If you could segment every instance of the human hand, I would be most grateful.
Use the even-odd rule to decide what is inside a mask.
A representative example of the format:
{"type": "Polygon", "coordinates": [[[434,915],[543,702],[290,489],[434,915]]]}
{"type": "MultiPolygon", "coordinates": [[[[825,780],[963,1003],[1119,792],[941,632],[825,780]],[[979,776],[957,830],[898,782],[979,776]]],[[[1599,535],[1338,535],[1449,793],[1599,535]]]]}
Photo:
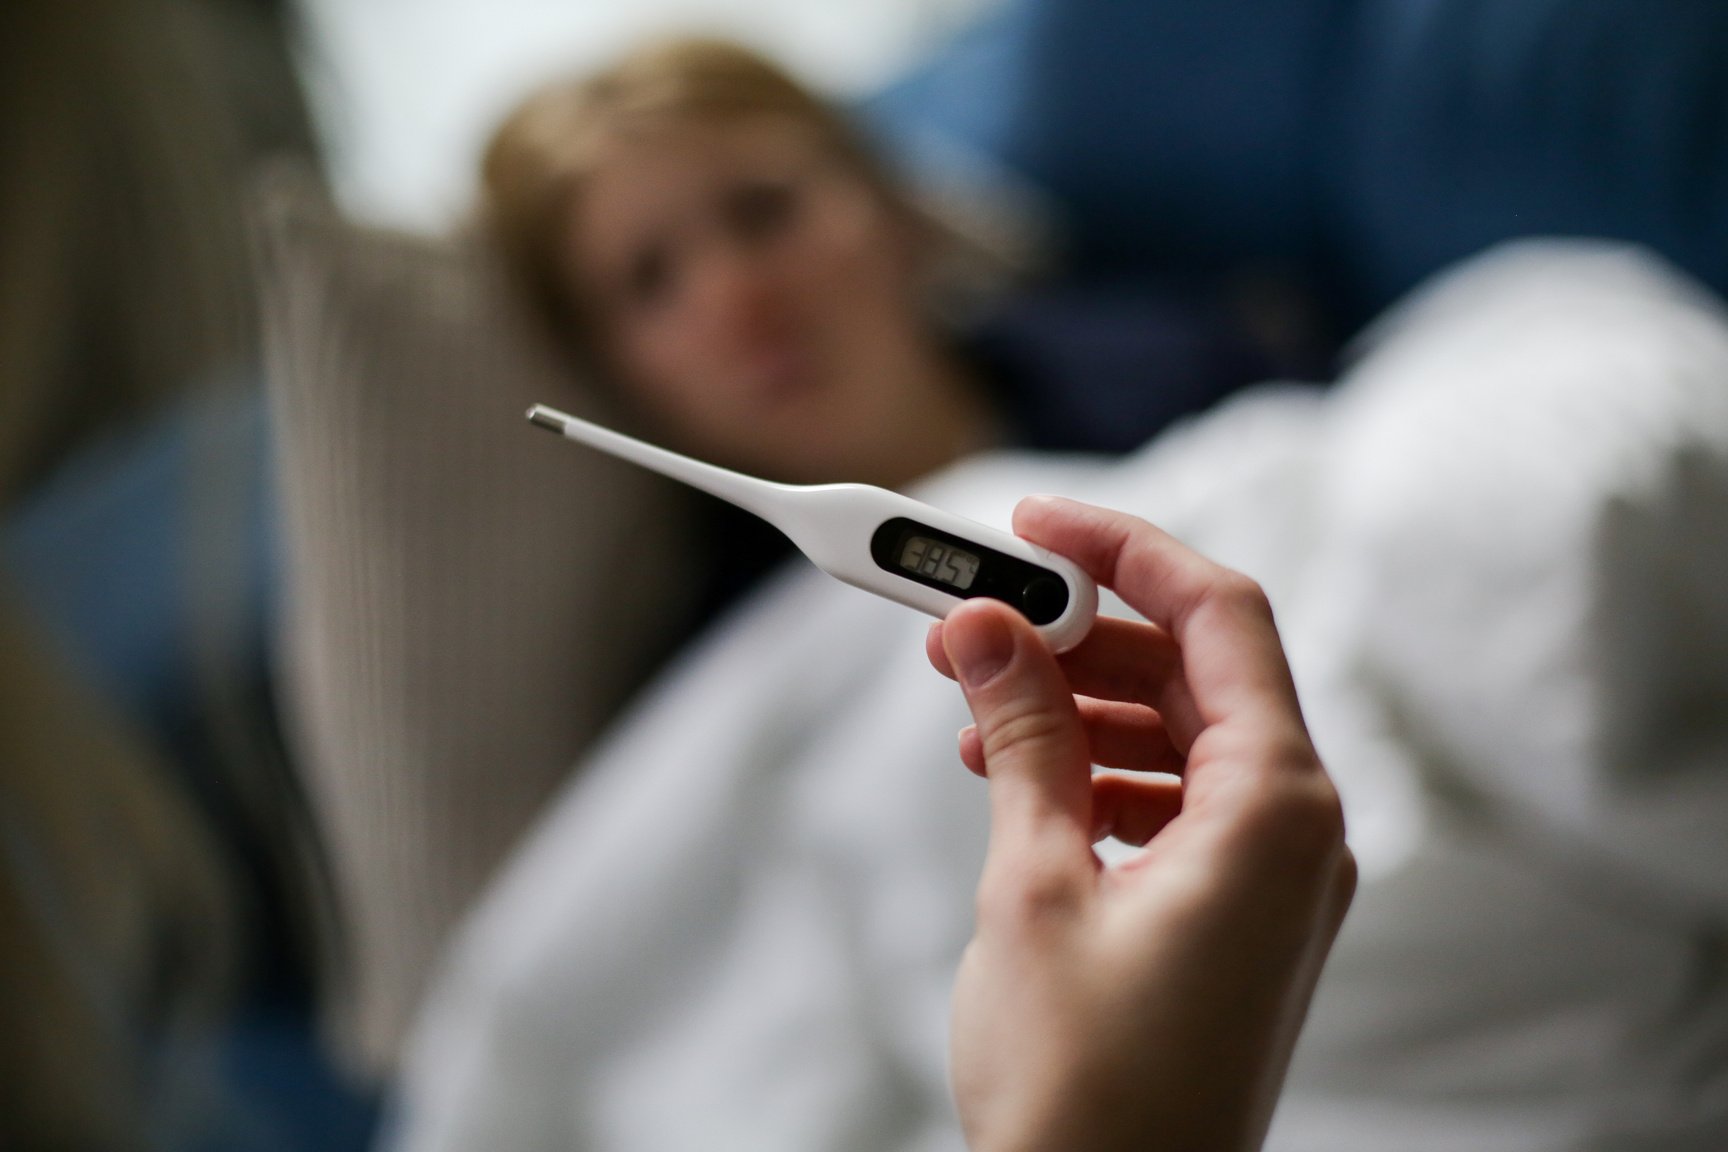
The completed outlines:
{"type": "Polygon", "coordinates": [[[1355,888],[1355,873],[1336,792],[1309,739],[1267,599],[1253,581],[1210,562],[1143,520],[1065,500],[1031,497],[1016,509],[1015,530],[1027,539],[1073,559],[1152,623],[1100,618],[1087,641],[1058,659],[1020,615],[993,600],[969,600],[931,629],[927,650],[937,670],[960,680],[977,724],[961,732],[961,759],[989,781],[992,833],[978,893],[977,925],[956,977],[952,1028],[953,1086],[968,1140],[975,1150],[1247,1149],[1262,1142],[1315,984],[1355,888]],[[1145,848],[1118,866],[1103,868],[1091,845],[1108,835],[1145,848]],[[1092,766],[1176,773],[1181,779],[1091,775],[1092,766]]]}

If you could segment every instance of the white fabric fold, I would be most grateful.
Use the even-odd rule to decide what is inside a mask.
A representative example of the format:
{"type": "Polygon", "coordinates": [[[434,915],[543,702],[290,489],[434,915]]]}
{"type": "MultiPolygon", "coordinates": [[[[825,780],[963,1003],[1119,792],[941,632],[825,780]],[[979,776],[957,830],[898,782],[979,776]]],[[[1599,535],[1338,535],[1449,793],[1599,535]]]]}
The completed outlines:
{"type": "MultiPolygon", "coordinates": [[[[1635,252],[1551,243],[1510,249],[1462,270],[1391,317],[1338,391],[1262,388],[1114,463],[1005,455],[965,463],[920,493],[937,504],[999,525],[1024,493],[1056,490],[1139,513],[1264,583],[1279,615],[1317,742],[1340,782],[1365,881],[1317,1000],[1269,1145],[1278,1149],[1671,1149],[1719,1146],[1728,1129],[1728,977],[1721,912],[1728,897],[1728,593],[1728,328],[1714,305],[1635,252]]],[[[924,620],[801,568],[784,572],[646,692],[547,813],[454,950],[411,1051],[396,1144],[410,1150],[931,1150],[962,1147],[945,1088],[945,1008],[987,830],[982,786],[958,766],[953,733],[967,719],[959,693],[923,664],[924,620]]]]}

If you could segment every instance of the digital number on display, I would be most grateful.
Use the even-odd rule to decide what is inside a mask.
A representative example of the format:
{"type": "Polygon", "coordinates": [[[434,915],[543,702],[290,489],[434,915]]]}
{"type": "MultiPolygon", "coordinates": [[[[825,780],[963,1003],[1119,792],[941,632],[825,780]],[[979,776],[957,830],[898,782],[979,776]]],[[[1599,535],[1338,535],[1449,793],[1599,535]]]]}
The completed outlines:
{"type": "Polygon", "coordinates": [[[977,574],[981,559],[976,555],[923,535],[914,535],[907,539],[899,561],[900,565],[908,571],[933,578],[963,591],[971,587],[977,574]]]}

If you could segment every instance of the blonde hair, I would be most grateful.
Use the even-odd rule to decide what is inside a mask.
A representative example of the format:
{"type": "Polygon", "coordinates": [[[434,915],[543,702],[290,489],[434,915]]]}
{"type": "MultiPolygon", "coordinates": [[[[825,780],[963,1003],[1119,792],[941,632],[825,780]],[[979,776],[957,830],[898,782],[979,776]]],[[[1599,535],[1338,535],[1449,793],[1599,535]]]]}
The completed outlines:
{"type": "Polygon", "coordinates": [[[580,311],[564,261],[570,209],[608,140],[645,134],[696,121],[730,121],[768,115],[784,117],[813,131],[820,146],[877,192],[889,208],[922,226],[929,225],[848,119],[777,66],[745,47],[721,40],[687,37],[655,43],[631,53],[596,75],[549,84],[527,97],[498,127],[484,155],[482,171],[484,221],[541,320],[573,351],[581,347],[580,311]]]}

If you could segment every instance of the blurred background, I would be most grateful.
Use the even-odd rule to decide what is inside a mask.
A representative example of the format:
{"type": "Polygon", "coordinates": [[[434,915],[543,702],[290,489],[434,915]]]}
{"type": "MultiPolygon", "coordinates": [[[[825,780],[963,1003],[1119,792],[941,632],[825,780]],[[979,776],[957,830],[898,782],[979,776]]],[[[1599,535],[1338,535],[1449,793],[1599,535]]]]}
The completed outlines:
{"type": "MultiPolygon", "coordinates": [[[[340,1054],[318,1021],[338,1013],[351,930],[285,711],[277,645],[284,568],[263,382],[266,321],[285,274],[279,213],[260,240],[258,176],[287,158],[327,214],[398,238],[459,233],[470,215],[479,147],[503,111],[543,77],[581,69],[658,30],[714,31],[764,49],[857,112],[929,191],[1039,252],[1044,275],[1004,304],[998,351],[1040,363],[1045,392],[1020,398],[1044,446],[1122,451],[1247,382],[1279,376],[1328,379],[1347,336],[1426,276],[1504,239],[1546,232],[1638,241],[1719,292],[1728,280],[1728,19],[1718,0],[1338,0],[1117,4],[1099,0],[250,0],[8,0],[0,9],[0,1146],[26,1148],[360,1149],[376,1127],[383,1069],[340,1054]]],[[[391,273],[387,293],[429,280],[413,269],[391,273]]],[[[302,287],[287,312],[330,293],[302,287]]]]}
{"type": "Polygon", "coordinates": [[[811,83],[837,97],[860,97],[890,82],[985,9],[995,0],[893,0],[812,4],[788,0],[657,0],[631,5],[512,0],[501,5],[448,0],[409,5],[369,0],[303,0],[306,51],[301,54],[313,110],[343,205],[364,217],[420,227],[446,226],[470,205],[480,147],[492,128],[535,79],[588,70],[656,31],[709,31],[748,43],[783,61],[811,83]]]}
{"type": "Polygon", "coordinates": [[[841,98],[877,88],[984,8],[986,0],[898,0],[811,5],[777,0],[650,0],[646,3],[351,0],[19,0],[0,9],[0,941],[0,1142],[9,1147],[361,1147],[375,1120],[374,1088],[340,1070],[312,1025],[322,983],[339,965],[338,929],[318,840],[280,728],[270,643],[280,577],[262,398],[259,305],[248,226],[252,178],[262,162],[297,157],[355,218],[429,232],[446,231],[470,210],[478,146],[501,112],[540,78],[592,63],[659,29],[703,27],[764,46],[841,98]]]}

